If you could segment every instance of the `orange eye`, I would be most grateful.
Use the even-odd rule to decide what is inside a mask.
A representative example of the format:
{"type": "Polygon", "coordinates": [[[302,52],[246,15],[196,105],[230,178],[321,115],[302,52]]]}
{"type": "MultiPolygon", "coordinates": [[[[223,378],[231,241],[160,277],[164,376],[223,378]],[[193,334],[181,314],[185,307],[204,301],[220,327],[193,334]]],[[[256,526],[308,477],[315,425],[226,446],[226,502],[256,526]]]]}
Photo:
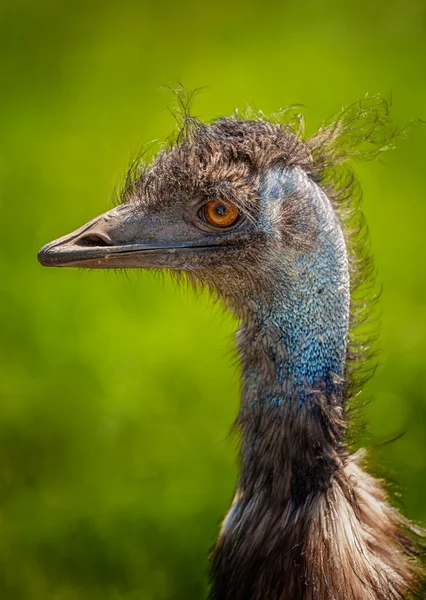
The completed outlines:
{"type": "Polygon", "coordinates": [[[204,205],[203,210],[205,219],[212,225],[219,227],[228,227],[234,224],[238,218],[239,214],[239,210],[236,205],[226,200],[211,200],[204,205]]]}

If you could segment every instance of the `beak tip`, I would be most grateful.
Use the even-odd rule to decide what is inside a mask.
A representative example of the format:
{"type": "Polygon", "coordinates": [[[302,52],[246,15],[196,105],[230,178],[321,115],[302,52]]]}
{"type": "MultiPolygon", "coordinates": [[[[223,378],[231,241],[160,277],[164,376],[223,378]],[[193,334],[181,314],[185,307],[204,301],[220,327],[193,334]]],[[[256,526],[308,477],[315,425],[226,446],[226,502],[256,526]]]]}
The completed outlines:
{"type": "Polygon", "coordinates": [[[53,266],[54,263],[53,259],[53,255],[50,251],[51,245],[51,243],[49,243],[45,245],[39,250],[37,257],[39,262],[42,266],[53,266]]]}

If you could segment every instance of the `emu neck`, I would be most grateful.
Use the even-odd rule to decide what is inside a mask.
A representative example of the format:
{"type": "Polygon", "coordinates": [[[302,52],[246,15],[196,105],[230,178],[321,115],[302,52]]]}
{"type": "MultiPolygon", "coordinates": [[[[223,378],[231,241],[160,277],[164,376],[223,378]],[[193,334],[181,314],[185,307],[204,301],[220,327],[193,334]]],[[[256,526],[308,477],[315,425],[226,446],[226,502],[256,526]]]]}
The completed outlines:
{"type": "Polygon", "coordinates": [[[243,370],[242,405],[239,421],[243,435],[241,487],[249,495],[262,487],[280,503],[286,499],[296,504],[303,502],[308,494],[319,492],[327,488],[336,465],[336,453],[344,426],[342,419],[343,386],[348,330],[350,300],[348,262],[345,243],[339,222],[325,193],[302,172],[285,169],[268,176],[262,190],[263,214],[261,226],[274,230],[274,215],[280,214],[286,204],[297,203],[296,217],[301,231],[309,227],[313,234],[309,247],[296,248],[283,240],[276,240],[283,245],[280,251],[274,253],[276,260],[270,293],[261,299],[251,301],[238,337],[243,370]]]}

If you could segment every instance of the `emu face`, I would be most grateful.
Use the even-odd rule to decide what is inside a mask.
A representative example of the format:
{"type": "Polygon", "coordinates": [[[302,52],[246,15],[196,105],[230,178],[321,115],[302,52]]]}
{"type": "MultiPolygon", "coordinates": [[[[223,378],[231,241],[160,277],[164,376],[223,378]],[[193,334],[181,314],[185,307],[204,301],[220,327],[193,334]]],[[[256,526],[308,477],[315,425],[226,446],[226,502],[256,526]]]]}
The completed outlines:
{"type": "Polygon", "coordinates": [[[125,203],[101,215],[75,231],[46,245],[39,253],[40,262],[46,266],[72,266],[92,268],[165,268],[180,270],[195,270],[238,262],[245,248],[256,243],[258,232],[255,224],[251,219],[243,198],[238,199],[233,186],[227,182],[221,182],[206,189],[193,190],[187,195],[175,188],[165,196],[160,195],[148,201],[145,197],[132,197],[125,203]]]}
{"type": "Polygon", "coordinates": [[[159,153],[153,163],[129,183],[124,193],[123,204],[96,218],[77,230],[44,246],[39,252],[39,261],[46,266],[62,266],[86,268],[163,268],[186,272],[192,277],[207,284],[227,297],[243,294],[246,298],[263,292],[277,266],[277,257],[290,253],[297,246],[308,247],[314,235],[314,223],[307,210],[303,209],[303,199],[289,187],[286,191],[279,180],[283,170],[293,167],[294,172],[306,170],[310,162],[308,149],[293,133],[271,123],[220,119],[209,125],[199,124],[189,139],[159,153]],[[265,186],[270,188],[266,198],[265,186]]]}

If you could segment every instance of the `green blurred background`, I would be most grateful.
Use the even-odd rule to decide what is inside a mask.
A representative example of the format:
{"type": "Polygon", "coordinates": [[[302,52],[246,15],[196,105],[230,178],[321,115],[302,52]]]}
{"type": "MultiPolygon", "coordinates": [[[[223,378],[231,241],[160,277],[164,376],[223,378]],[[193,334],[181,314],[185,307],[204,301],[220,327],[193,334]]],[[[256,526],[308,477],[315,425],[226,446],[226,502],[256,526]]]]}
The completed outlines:
{"type": "MultiPolygon", "coordinates": [[[[167,107],[172,98],[159,85],[182,81],[186,87],[209,86],[196,100],[193,113],[207,120],[251,103],[268,113],[291,103],[303,103],[309,132],[343,105],[370,93],[393,94],[395,125],[403,126],[411,119],[426,119],[426,4],[424,0],[264,2],[196,2],[3,0],[0,5],[1,146],[0,151],[1,250],[0,501],[0,599],[35,600],[203,599],[207,589],[207,555],[231,496],[236,474],[234,444],[227,434],[238,407],[238,377],[230,353],[235,322],[208,299],[147,273],[130,273],[128,278],[102,272],[44,269],[36,261],[37,248],[109,208],[113,190],[134,153],[145,143],[166,136],[175,125],[167,107]]],[[[383,286],[380,368],[364,395],[376,399],[366,410],[369,443],[378,444],[406,432],[401,439],[374,452],[374,459],[400,487],[405,514],[426,522],[426,276],[425,272],[426,168],[424,128],[418,127],[378,162],[355,166],[365,191],[365,210],[372,232],[372,247],[383,286]]]]}

